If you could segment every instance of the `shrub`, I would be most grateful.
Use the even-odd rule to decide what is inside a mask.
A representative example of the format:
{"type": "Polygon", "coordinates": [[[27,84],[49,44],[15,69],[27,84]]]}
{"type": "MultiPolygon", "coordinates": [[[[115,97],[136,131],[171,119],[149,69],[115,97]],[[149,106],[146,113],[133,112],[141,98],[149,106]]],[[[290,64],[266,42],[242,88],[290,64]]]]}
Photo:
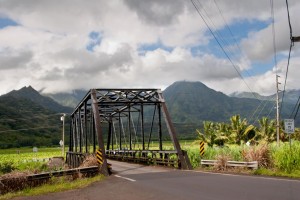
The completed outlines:
{"type": "Polygon", "coordinates": [[[3,162],[5,163],[0,163],[0,173],[5,174],[5,173],[9,173],[16,169],[13,164],[13,162],[3,162]]]}
{"type": "Polygon", "coordinates": [[[252,146],[248,148],[243,149],[242,151],[242,155],[244,160],[249,162],[252,161],[258,161],[258,165],[261,167],[267,167],[265,168],[272,166],[272,162],[271,153],[269,148],[267,144],[263,144],[265,145],[256,146],[252,146]]]}
{"type": "Polygon", "coordinates": [[[296,141],[294,141],[291,147],[290,147],[288,143],[285,143],[278,148],[275,148],[273,153],[274,163],[277,168],[285,172],[290,173],[296,170],[299,170],[300,168],[300,142],[296,141]]]}
{"type": "Polygon", "coordinates": [[[215,166],[213,167],[218,170],[222,170],[222,171],[227,169],[227,161],[231,160],[232,159],[231,156],[225,153],[218,155],[217,158],[217,162],[215,166]]]}

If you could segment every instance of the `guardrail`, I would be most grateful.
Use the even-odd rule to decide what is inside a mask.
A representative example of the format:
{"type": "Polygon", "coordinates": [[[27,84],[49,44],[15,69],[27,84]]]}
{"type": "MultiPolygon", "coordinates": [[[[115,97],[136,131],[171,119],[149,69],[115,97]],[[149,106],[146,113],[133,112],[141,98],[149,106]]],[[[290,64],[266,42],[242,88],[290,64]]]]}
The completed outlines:
{"type": "MultiPolygon", "coordinates": [[[[235,161],[227,161],[226,164],[226,166],[233,167],[245,167],[249,168],[258,169],[258,162],[256,161],[249,162],[235,161]]],[[[218,161],[216,160],[201,160],[201,165],[215,165],[213,166],[217,165],[218,161]]]]}
{"type": "Polygon", "coordinates": [[[118,160],[123,161],[134,162],[151,165],[151,164],[156,165],[160,165],[174,167],[179,167],[180,163],[178,158],[177,151],[169,150],[118,150],[106,150],[106,157],[110,159],[118,160]]]}

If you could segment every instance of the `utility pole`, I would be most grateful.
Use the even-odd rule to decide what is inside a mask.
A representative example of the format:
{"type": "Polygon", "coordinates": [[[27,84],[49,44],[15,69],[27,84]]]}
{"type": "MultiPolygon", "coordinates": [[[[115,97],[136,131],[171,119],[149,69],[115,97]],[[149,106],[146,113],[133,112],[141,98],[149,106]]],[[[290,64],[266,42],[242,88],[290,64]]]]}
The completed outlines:
{"type": "Polygon", "coordinates": [[[276,95],[276,126],[277,142],[277,146],[279,146],[279,137],[280,123],[279,108],[279,85],[280,83],[278,81],[278,77],[281,77],[278,75],[276,75],[276,86],[277,90],[276,95]]]}
{"type": "Polygon", "coordinates": [[[65,128],[65,118],[66,114],[64,112],[62,116],[61,115],[61,120],[63,124],[62,131],[62,145],[61,143],[62,149],[62,156],[64,156],[64,145],[65,141],[64,143],[65,128]]]}

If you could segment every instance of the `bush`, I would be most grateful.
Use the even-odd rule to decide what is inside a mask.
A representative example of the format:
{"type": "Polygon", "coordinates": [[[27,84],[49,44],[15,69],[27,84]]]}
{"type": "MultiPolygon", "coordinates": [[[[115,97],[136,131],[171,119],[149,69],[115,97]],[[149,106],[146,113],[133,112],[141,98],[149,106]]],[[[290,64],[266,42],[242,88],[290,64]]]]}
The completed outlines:
{"type": "Polygon", "coordinates": [[[296,170],[300,170],[300,142],[298,141],[294,141],[291,147],[290,147],[288,143],[285,143],[281,146],[277,148],[274,148],[273,156],[274,160],[275,167],[285,172],[290,173],[296,170]]]}
{"type": "Polygon", "coordinates": [[[248,148],[243,149],[242,154],[244,160],[249,162],[252,161],[258,161],[258,165],[261,167],[267,167],[265,168],[272,166],[272,162],[271,153],[269,148],[267,144],[263,144],[265,145],[256,146],[252,146],[248,148]]]}
{"type": "Polygon", "coordinates": [[[3,162],[5,163],[0,163],[0,174],[10,173],[11,172],[16,169],[13,164],[13,162],[3,162]]]}

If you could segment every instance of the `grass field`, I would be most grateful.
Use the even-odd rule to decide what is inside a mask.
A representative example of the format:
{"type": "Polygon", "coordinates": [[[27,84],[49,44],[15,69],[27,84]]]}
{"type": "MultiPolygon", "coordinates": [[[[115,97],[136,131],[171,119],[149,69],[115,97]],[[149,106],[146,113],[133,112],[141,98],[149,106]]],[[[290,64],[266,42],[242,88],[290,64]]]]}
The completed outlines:
{"type": "MultiPolygon", "coordinates": [[[[288,143],[283,143],[278,147],[275,143],[267,145],[267,148],[264,156],[269,159],[266,165],[261,167],[272,172],[276,171],[280,174],[281,172],[289,174],[294,173],[299,173],[300,169],[300,141],[292,141],[292,147],[290,148],[288,143]]],[[[5,163],[9,163],[13,164],[14,168],[22,170],[23,169],[27,169],[26,166],[31,166],[30,169],[36,165],[40,168],[39,164],[31,164],[34,163],[45,163],[44,159],[60,156],[62,157],[61,148],[58,147],[54,148],[38,148],[37,152],[33,152],[33,148],[5,149],[0,150],[0,167],[5,163]]],[[[241,146],[233,145],[222,147],[205,147],[205,153],[202,157],[202,159],[217,160],[221,155],[225,155],[231,160],[240,161],[244,161],[249,153],[252,154],[250,159],[260,159],[254,157],[259,155],[260,146],[255,146],[249,147],[245,145],[241,146]]],[[[187,151],[193,167],[198,168],[200,164],[199,145],[199,141],[195,140],[195,141],[186,140],[181,142],[180,140],[181,148],[187,151]]],[[[167,142],[164,141],[163,146],[163,150],[173,150],[174,148],[171,141],[167,142]]],[[[157,149],[159,143],[155,142],[150,144],[150,149],[157,149]]],[[[257,173],[264,173],[263,169],[257,173]]]]}

